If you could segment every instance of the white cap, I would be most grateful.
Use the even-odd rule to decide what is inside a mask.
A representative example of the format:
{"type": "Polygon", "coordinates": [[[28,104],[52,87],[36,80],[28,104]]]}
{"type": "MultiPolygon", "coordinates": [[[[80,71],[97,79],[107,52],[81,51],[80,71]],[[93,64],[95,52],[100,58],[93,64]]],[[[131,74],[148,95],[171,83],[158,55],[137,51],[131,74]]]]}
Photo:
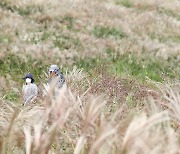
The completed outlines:
{"type": "Polygon", "coordinates": [[[49,74],[52,70],[52,72],[57,72],[55,73],[60,74],[59,67],[56,65],[51,65],[49,69],[49,74]]]}
{"type": "Polygon", "coordinates": [[[59,69],[57,65],[51,65],[49,69],[49,71],[55,71],[55,70],[59,71],[59,69]]]}

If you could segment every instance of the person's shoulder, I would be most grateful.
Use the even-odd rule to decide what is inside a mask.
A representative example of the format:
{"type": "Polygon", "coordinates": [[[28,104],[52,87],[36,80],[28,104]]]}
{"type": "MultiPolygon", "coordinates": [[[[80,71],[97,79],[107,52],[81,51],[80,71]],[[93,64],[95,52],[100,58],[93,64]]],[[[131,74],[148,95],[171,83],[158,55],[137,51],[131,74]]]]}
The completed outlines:
{"type": "Polygon", "coordinates": [[[63,74],[60,74],[59,77],[59,82],[64,83],[65,82],[65,78],[63,74]]]}
{"type": "Polygon", "coordinates": [[[38,88],[36,84],[34,83],[30,85],[32,86],[30,87],[37,88],[38,88]]]}
{"type": "Polygon", "coordinates": [[[23,85],[22,88],[23,92],[27,87],[26,85],[23,85]]]}
{"type": "Polygon", "coordinates": [[[28,87],[28,86],[24,84],[22,87],[24,89],[28,87]]]}
{"type": "Polygon", "coordinates": [[[60,72],[59,76],[61,79],[65,79],[64,75],[61,73],[60,72]]]}

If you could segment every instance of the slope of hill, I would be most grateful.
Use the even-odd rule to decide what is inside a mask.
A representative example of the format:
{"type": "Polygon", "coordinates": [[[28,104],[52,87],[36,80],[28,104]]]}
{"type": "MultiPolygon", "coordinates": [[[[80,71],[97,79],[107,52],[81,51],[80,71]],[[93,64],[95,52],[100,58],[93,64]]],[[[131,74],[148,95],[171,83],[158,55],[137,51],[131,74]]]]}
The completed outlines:
{"type": "Polygon", "coordinates": [[[0,0],[0,81],[1,113],[0,124],[1,129],[0,136],[0,150],[7,153],[49,153],[116,153],[179,153],[179,116],[180,90],[179,86],[180,72],[180,0],[93,0],[89,1],[83,0],[55,0],[51,1],[39,0],[0,0]],[[22,77],[28,72],[32,72],[41,91],[47,79],[46,75],[48,67],[52,64],[58,64],[66,77],[68,88],[63,90],[62,95],[59,100],[53,100],[51,92],[48,99],[43,100],[39,98],[37,104],[32,107],[22,107],[21,89],[23,82],[22,77]]]}

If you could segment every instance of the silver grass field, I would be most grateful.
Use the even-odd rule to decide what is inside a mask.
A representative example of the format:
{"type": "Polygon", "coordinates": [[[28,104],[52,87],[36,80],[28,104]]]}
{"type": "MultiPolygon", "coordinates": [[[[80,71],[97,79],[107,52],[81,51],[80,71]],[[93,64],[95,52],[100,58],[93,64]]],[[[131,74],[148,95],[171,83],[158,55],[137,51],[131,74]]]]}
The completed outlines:
{"type": "Polygon", "coordinates": [[[180,28],[180,0],[174,0],[50,0],[0,0],[0,153],[5,154],[108,154],[180,154],[180,28]],[[22,97],[21,90],[23,82],[21,78],[26,72],[33,72],[39,88],[39,95],[36,102],[26,106],[22,106],[22,97]],[[67,82],[61,89],[59,95],[55,97],[55,86],[47,87],[47,68],[52,64],[57,64],[63,72],[67,82]],[[46,90],[46,96],[42,97],[42,92],[46,90]]]}

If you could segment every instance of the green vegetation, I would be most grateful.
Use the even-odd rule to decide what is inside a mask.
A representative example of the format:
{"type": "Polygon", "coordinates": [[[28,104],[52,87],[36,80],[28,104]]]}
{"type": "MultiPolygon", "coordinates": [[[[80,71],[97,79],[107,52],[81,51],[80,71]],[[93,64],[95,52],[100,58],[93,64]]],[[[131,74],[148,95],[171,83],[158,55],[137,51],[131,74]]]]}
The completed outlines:
{"type": "Polygon", "coordinates": [[[117,5],[121,5],[128,8],[132,7],[132,2],[129,0],[116,0],[115,3],[117,5]]]}
{"type": "Polygon", "coordinates": [[[68,30],[72,30],[74,27],[75,18],[71,17],[73,16],[68,16],[68,15],[64,17],[63,17],[61,21],[60,22],[64,24],[64,26],[65,24],[68,30]]]}
{"type": "Polygon", "coordinates": [[[10,36],[6,35],[3,34],[2,36],[0,33],[0,43],[4,43],[4,42],[8,43],[12,42],[12,38],[10,36]]]}
{"type": "Polygon", "coordinates": [[[24,73],[32,72],[34,76],[38,83],[39,81],[39,79],[44,76],[43,71],[47,70],[47,66],[45,62],[43,60],[39,60],[31,58],[30,56],[26,59],[21,59],[23,58],[18,55],[14,54],[9,54],[4,57],[0,59],[0,73],[2,76],[6,76],[8,74],[12,77],[14,81],[22,83],[22,77],[26,74],[24,73]]]}
{"type": "Polygon", "coordinates": [[[179,22],[180,20],[180,16],[177,11],[177,13],[174,12],[174,11],[163,8],[159,8],[158,10],[160,14],[166,14],[166,15],[174,18],[178,20],[179,22]]]}
{"type": "MultiPolygon", "coordinates": [[[[108,48],[105,53],[109,54],[107,58],[101,57],[91,58],[87,58],[83,59],[83,58],[76,57],[73,64],[64,66],[64,69],[68,68],[72,69],[75,64],[79,68],[83,68],[83,71],[88,73],[90,79],[92,80],[98,77],[100,73],[104,73],[110,77],[116,76],[118,78],[125,78],[130,81],[131,80],[135,80],[140,83],[146,84],[147,77],[148,78],[156,82],[160,82],[162,83],[166,81],[180,78],[180,65],[175,58],[168,59],[168,64],[166,61],[160,60],[152,56],[145,55],[138,57],[134,54],[131,53],[122,55],[115,54],[115,51],[108,48]]],[[[13,80],[18,83],[18,87],[21,87],[23,82],[22,78],[26,73],[31,72],[34,76],[37,84],[39,84],[41,80],[45,81],[46,79],[44,72],[46,72],[49,65],[58,58],[55,57],[47,61],[48,57],[45,56],[40,59],[35,59],[30,56],[24,59],[19,55],[14,54],[10,53],[4,57],[0,58],[0,74],[5,77],[5,76],[10,75],[13,80]]],[[[14,101],[18,99],[18,95],[14,92],[10,92],[10,93],[6,95],[5,99],[14,101]]],[[[136,91],[131,91],[132,95],[128,95],[127,100],[128,104],[132,104],[132,102],[137,102],[135,101],[136,97],[132,94],[136,91]]],[[[131,88],[128,81],[127,82],[126,87],[130,90],[131,88]]],[[[57,64],[61,64],[61,59],[59,59],[59,63],[57,60],[57,64]]]]}
{"type": "Polygon", "coordinates": [[[28,16],[38,12],[42,13],[43,11],[43,7],[42,6],[32,5],[28,5],[30,6],[26,6],[25,8],[21,7],[23,8],[18,8],[17,11],[19,14],[19,15],[24,16],[28,16]]]}
{"type": "Polygon", "coordinates": [[[4,8],[12,12],[15,12],[16,6],[13,6],[9,3],[4,0],[1,0],[0,3],[0,7],[3,8],[4,8]]]}
{"type": "Polygon", "coordinates": [[[95,26],[93,32],[94,35],[99,38],[110,38],[121,39],[127,37],[127,36],[121,29],[113,28],[115,27],[111,28],[107,26],[95,26]]]}
{"type": "Polygon", "coordinates": [[[17,101],[19,100],[19,96],[16,92],[12,91],[10,91],[6,94],[8,95],[5,95],[4,99],[10,101],[14,101],[12,102],[17,101]]]}
{"type": "MultiPolygon", "coordinates": [[[[152,58],[154,57],[142,57],[138,58],[137,56],[133,55],[126,55],[119,58],[115,59],[114,65],[114,69],[112,66],[113,73],[114,71],[117,76],[126,74],[125,75],[127,76],[136,77],[144,81],[145,79],[146,81],[146,77],[150,78],[150,79],[158,82],[162,82],[166,79],[169,78],[171,79],[176,78],[176,75],[180,75],[180,72],[174,73],[173,69],[174,67],[169,66],[169,65],[162,61],[157,61],[159,60],[152,58]]],[[[172,64],[175,66],[176,64],[177,63],[172,64]]]]}
{"type": "Polygon", "coordinates": [[[153,40],[153,39],[157,39],[160,41],[158,42],[164,43],[169,42],[180,43],[180,35],[176,34],[178,35],[173,35],[169,34],[169,36],[158,35],[158,34],[153,33],[149,33],[150,38],[153,40]]]}
{"type": "Polygon", "coordinates": [[[136,101],[137,101],[135,97],[133,96],[134,95],[130,93],[126,98],[126,103],[127,103],[129,108],[134,108],[135,106],[136,101]]]}
{"type": "Polygon", "coordinates": [[[19,7],[15,5],[11,4],[11,3],[4,0],[3,0],[1,1],[0,2],[0,7],[8,10],[12,12],[17,12],[19,15],[24,16],[28,16],[38,12],[42,12],[41,13],[43,12],[43,8],[42,6],[34,5],[28,5],[24,7],[19,7]]]}
{"type": "Polygon", "coordinates": [[[73,38],[69,36],[62,33],[55,34],[54,32],[54,34],[55,38],[53,42],[55,47],[59,47],[57,48],[64,50],[62,49],[67,49],[67,50],[73,47],[74,48],[80,48],[82,46],[80,40],[77,38],[73,38]]]}
{"type": "Polygon", "coordinates": [[[180,67],[179,63],[174,60],[175,59],[171,58],[167,64],[166,61],[160,60],[154,57],[150,56],[145,56],[137,57],[137,56],[133,54],[129,54],[121,55],[114,57],[112,51],[109,50],[111,49],[107,49],[109,54],[109,58],[105,58],[105,59],[101,57],[97,58],[80,59],[76,64],[77,66],[82,68],[86,71],[92,74],[92,70],[94,70],[98,68],[95,66],[103,66],[107,67],[109,74],[111,74],[121,77],[121,76],[139,79],[140,81],[144,81],[148,78],[154,81],[158,82],[162,82],[166,80],[171,79],[179,78],[180,76],[180,72],[179,67],[180,67]]]}

